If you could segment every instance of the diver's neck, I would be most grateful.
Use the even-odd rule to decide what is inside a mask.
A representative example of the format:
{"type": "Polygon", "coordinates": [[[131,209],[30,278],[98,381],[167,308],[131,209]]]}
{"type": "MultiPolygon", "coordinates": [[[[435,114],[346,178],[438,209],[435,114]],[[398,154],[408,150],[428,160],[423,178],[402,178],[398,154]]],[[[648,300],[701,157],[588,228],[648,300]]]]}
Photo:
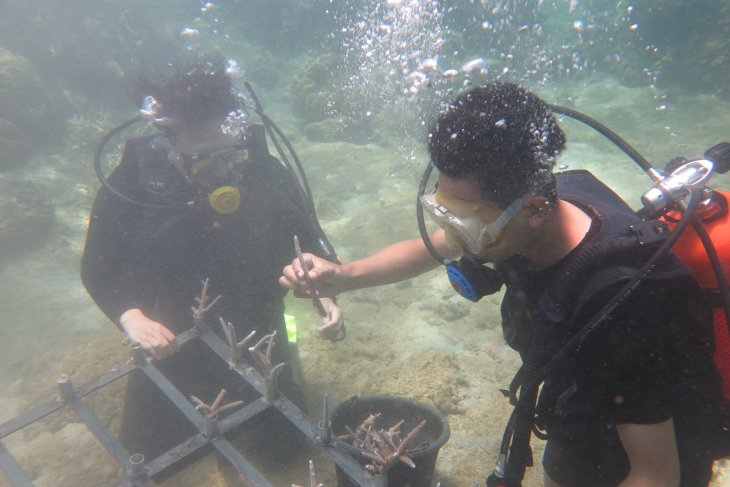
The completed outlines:
{"type": "Polygon", "coordinates": [[[556,204],[550,211],[550,215],[542,225],[543,229],[534,240],[528,251],[523,254],[532,264],[535,269],[543,269],[554,265],[566,256],[581,243],[589,232],[592,222],[590,215],[571,203],[563,200],[558,200],[556,204]]]}

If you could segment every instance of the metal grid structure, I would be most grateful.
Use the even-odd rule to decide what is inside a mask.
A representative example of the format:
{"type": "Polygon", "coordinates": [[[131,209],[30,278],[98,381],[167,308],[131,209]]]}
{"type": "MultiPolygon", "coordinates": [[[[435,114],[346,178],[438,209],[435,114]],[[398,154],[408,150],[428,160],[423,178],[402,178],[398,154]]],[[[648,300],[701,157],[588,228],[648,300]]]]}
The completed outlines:
{"type": "MultiPolygon", "coordinates": [[[[206,283],[197,308],[193,308],[194,327],[176,337],[180,347],[192,340],[201,340],[242,378],[262,396],[221,419],[209,418],[198,410],[162,373],[153,363],[147,360],[140,346],[132,344],[132,359],[120,367],[100,376],[77,388],[66,375],[58,378],[59,396],[26,412],[0,425],[0,467],[14,487],[30,487],[34,486],[12,454],[2,442],[4,438],[63,408],[70,408],[114,459],[124,470],[124,479],[117,487],[152,487],[156,485],[152,477],[209,444],[231,463],[238,473],[256,487],[271,487],[271,483],[225,438],[224,434],[270,408],[274,408],[314,444],[327,454],[343,472],[361,487],[388,487],[387,475],[372,475],[334,439],[329,421],[327,398],[325,394],[322,421],[316,423],[277,389],[277,374],[283,365],[260,364],[261,372],[245,359],[234,338],[226,333],[229,343],[221,339],[205,322],[204,315],[216,301],[207,306],[206,283]],[[84,397],[136,370],[140,371],[174,404],[197,429],[198,433],[147,463],[141,454],[128,451],[95,414],[84,401],[84,397]]],[[[221,319],[224,330],[227,325],[221,319]]]]}

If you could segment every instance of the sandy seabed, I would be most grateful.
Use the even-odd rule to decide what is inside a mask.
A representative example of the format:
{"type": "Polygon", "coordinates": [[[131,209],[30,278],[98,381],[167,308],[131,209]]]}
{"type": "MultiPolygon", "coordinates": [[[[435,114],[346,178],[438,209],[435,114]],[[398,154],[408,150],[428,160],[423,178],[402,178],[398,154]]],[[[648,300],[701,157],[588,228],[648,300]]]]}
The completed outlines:
{"type": "MultiPolygon", "coordinates": [[[[301,357],[309,410],[318,415],[322,394],[328,393],[333,405],[356,394],[393,394],[411,397],[435,406],[448,418],[452,437],[439,453],[434,480],[445,486],[472,486],[492,472],[505,422],[511,408],[499,390],[505,387],[518,367],[518,356],[503,343],[498,310],[499,294],[472,305],[453,293],[442,270],[406,282],[381,288],[356,291],[339,298],[347,320],[348,337],[334,344],[316,337],[317,318],[308,301],[289,299],[287,309],[298,317],[301,357]]],[[[0,294],[3,298],[0,350],[0,423],[56,396],[55,378],[67,373],[77,386],[127,361],[128,353],[120,332],[97,310],[79,283],[78,268],[88,211],[97,185],[88,166],[89,149],[75,146],[52,158],[36,160],[22,175],[53,191],[57,220],[46,246],[0,269],[0,294]]],[[[315,144],[293,138],[307,167],[322,224],[345,261],[366,255],[391,242],[417,236],[413,204],[422,166],[406,163],[407,157],[399,148],[339,143],[315,144]]],[[[621,130],[628,139],[659,164],[677,154],[700,155],[704,149],[728,136],[720,128],[729,126],[726,102],[702,96],[674,109],[672,124],[680,139],[665,130],[667,114],[655,112],[650,96],[640,89],[624,89],[609,79],[563,88],[575,95],[577,107],[621,130]]],[[[82,424],[70,412],[60,412],[2,440],[37,486],[115,485],[122,472],[82,424]]],[[[595,135],[571,123],[565,123],[570,145],[560,162],[593,170],[627,199],[637,202],[637,194],[649,187],[649,181],[628,161],[595,135]]],[[[307,483],[307,459],[314,458],[319,481],[330,487],[336,485],[333,463],[315,450],[305,450],[291,458],[280,458],[274,465],[261,458],[261,469],[276,487],[307,483]]],[[[211,455],[164,483],[168,486],[242,486],[234,471],[211,455]]],[[[113,431],[118,431],[125,383],[123,379],[88,397],[89,405],[113,431]]],[[[525,486],[540,486],[542,442],[532,441],[537,466],[528,470],[525,486]]],[[[730,461],[719,461],[713,486],[730,485],[730,461]]],[[[719,178],[714,185],[728,187],[727,180],[719,178]]],[[[0,474],[0,487],[9,484],[0,474]]]]}

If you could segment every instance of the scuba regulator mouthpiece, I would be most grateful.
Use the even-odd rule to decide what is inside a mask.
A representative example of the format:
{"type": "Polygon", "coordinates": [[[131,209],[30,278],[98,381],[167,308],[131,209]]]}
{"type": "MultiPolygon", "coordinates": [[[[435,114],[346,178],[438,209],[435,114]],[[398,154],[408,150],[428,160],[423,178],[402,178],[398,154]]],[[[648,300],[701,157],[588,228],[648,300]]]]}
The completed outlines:
{"type": "Polygon", "coordinates": [[[227,215],[235,212],[239,208],[241,198],[239,189],[236,186],[226,185],[217,188],[208,194],[208,197],[210,205],[217,213],[227,215]]]}
{"type": "Polygon", "coordinates": [[[188,167],[190,181],[201,189],[207,196],[208,203],[217,213],[225,215],[234,213],[240,207],[241,195],[238,186],[242,179],[241,171],[243,166],[251,159],[246,144],[236,144],[236,145],[214,148],[204,153],[191,156],[182,156],[189,161],[184,165],[188,167]]]}
{"type": "Polygon", "coordinates": [[[467,256],[463,256],[457,261],[452,261],[446,265],[447,275],[451,284],[455,291],[463,297],[471,301],[475,302],[487,295],[492,295],[499,291],[504,283],[504,281],[499,271],[484,265],[476,259],[467,256]]]}

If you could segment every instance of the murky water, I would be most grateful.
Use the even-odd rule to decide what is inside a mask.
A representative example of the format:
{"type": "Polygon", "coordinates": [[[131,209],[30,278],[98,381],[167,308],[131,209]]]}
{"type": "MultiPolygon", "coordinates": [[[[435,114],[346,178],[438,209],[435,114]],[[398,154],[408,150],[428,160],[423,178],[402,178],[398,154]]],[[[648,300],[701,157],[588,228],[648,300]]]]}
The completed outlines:
{"type": "MultiPolygon", "coordinates": [[[[110,2],[106,1],[4,0],[0,22],[0,288],[3,309],[0,324],[0,423],[56,396],[55,378],[67,373],[77,386],[126,362],[128,354],[119,330],[96,308],[79,281],[79,265],[91,203],[98,188],[91,161],[96,144],[109,129],[137,112],[124,90],[131,75],[165,76],[167,65],[182,54],[210,50],[238,62],[244,79],[253,83],[265,109],[288,136],[304,162],[322,225],[344,261],[364,256],[394,241],[417,236],[414,204],[418,180],[426,164],[425,129],[444,102],[467,87],[495,79],[522,83],[550,102],[578,109],[615,130],[659,168],[675,156],[700,157],[705,149],[730,137],[730,101],[728,97],[728,26],[718,21],[730,14],[726,2],[557,0],[460,2],[401,0],[376,1],[296,0],[199,2],[184,0],[110,2]]],[[[445,414],[453,431],[449,442],[441,451],[434,476],[446,486],[469,486],[491,473],[509,406],[498,390],[507,385],[519,361],[502,341],[497,295],[471,305],[454,294],[441,270],[398,285],[353,292],[339,299],[348,323],[348,339],[332,344],[316,337],[317,318],[307,301],[288,300],[289,311],[298,316],[300,347],[310,410],[317,411],[324,392],[336,403],[356,394],[399,394],[432,404],[445,414]]],[[[72,414],[61,412],[3,440],[35,486],[114,485],[120,470],[72,414]]],[[[598,134],[574,121],[563,120],[569,146],[557,164],[571,168],[589,168],[634,206],[652,183],[633,162],[598,134]]],[[[314,456],[319,481],[334,487],[334,470],[328,458],[309,450],[267,469],[274,485],[307,484],[307,458],[314,456]]],[[[209,457],[165,485],[241,485],[234,471],[209,457]]],[[[112,431],[118,431],[124,383],[115,384],[91,397],[90,404],[112,431]]],[[[118,139],[106,150],[105,169],[110,171],[121,153],[118,139]]],[[[716,486],[729,484],[728,461],[718,463],[716,486]]],[[[540,485],[540,466],[529,470],[526,485],[540,485]]],[[[717,174],[710,185],[728,189],[730,179],[717,174]]]]}

